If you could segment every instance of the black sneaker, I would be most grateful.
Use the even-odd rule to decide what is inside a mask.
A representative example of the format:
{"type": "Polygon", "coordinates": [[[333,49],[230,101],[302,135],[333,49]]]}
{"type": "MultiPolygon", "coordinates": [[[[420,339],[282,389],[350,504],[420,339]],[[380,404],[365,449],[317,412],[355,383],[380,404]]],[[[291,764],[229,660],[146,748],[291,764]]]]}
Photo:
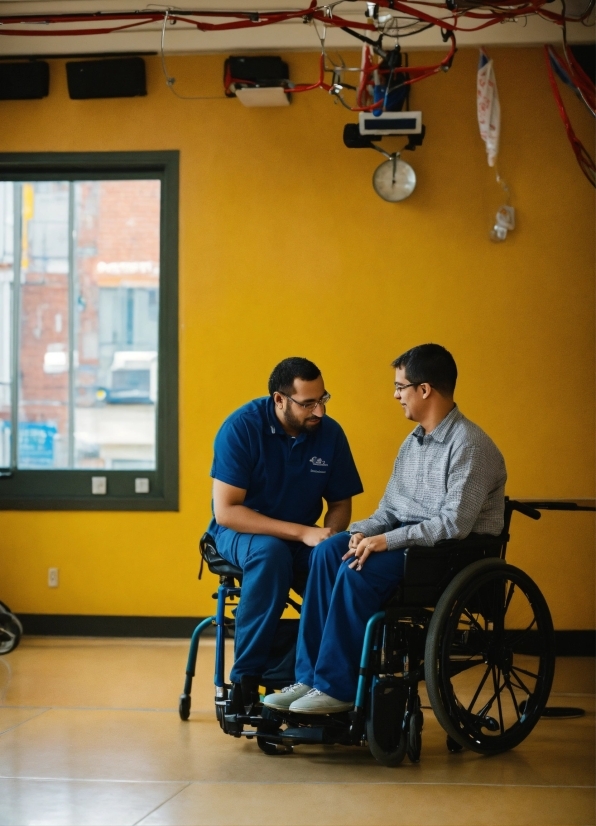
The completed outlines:
{"type": "Polygon", "coordinates": [[[260,701],[259,692],[258,690],[261,678],[256,676],[248,675],[243,675],[240,682],[233,683],[229,697],[230,704],[229,709],[229,713],[236,714],[244,714],[260,701]]]}
{"type": "Polygon", "coordinates": [[[261,678],[262,677],[256,676],[242,675],[241,682],[242,694],[244,705],[247,709],[251,708],[260,702],[259,689],[261,678]]]}

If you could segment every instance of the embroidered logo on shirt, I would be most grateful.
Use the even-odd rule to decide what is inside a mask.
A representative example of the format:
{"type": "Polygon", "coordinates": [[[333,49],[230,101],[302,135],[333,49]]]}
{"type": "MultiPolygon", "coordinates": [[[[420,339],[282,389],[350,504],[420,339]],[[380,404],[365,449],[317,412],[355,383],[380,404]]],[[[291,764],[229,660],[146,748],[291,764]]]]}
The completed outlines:
{"type": "Polygon", "coordinates": [[[327,468],[328,464],[322,459],[318,457],[314,456],[309,460],[313,467],[311,468],[311,472],[326,473],[322,468],[327,468]]]}

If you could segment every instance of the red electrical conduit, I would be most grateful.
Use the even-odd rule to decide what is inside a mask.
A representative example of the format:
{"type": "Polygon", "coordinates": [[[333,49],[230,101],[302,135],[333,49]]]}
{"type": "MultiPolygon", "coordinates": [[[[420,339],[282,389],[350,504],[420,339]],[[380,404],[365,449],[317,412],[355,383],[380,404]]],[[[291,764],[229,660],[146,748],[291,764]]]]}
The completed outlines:
{"type": "Polygon", "coordinates": [[[549,46],[545,46],[544,48],[549,80],[554,97],[570,143],[579,165],[584,175],[592,185],[596,187],[596,164],[585,148],[583,144],[576,135],[572,127],[559,90],[551,63],[551,49],[556,57],[556,52],[549,46]]]}
{"type": "MultiPolygon", "coordinates": [[[[111,33],[163,21],[166,11],[142,12],[87,13],[43,15],[0,15],[0,36],[73,36],[111,33]],[[25,30],[4,28],[5,24],[40,23],[48,25],[59,23],[77,23],[86,21],[129,21],[117,26],[53,30],[43,29],[25,30]]],[[[184,10],[181,14],[173,10],[167,12],[169,20],[191,24],[201,31],[214,31],[266,26],[294,19],[316,20],[328,26],[348,27],[375,31],[371,24],[349,20],[333,15],[329,16],[325,10],[319,8],[314,0],[307,9],[288,12],[254,12],[184,10]],[[198,21],[195,17],[237,18],[231,22],[221,23],[209,23],[198,21]]],[[[532,0],[515,4],[497,0],[490,5],[502,8],[502,12],[477,12],[469,10],[443,18],[433,15],[400,0],[377,0],[377,5],[438,26],[449,31],[476,31],[516,17],[539,13],[551,21],[561,24],[564,19],[561,15],[543,9],[548,0],[532,0]],[[484,20],[480,25],[472,27],[461,26],[458,21],[462,19],[484,20]]],[[[447,9],[445,5],[421,1],[417,4],[438,9],[447,9]]]]}

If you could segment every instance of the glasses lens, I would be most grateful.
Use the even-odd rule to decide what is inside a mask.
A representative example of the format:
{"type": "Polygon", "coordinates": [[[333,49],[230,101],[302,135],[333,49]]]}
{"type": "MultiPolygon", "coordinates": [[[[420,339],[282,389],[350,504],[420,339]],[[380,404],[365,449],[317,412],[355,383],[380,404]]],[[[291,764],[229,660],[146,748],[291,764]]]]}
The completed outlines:
{"type": "Polygon", "coordinates": [[[320,405],[322,406],[326,405],[330,398],[331,398],[330,394],[325,394],[319,401],[313,402],[303,403],[302,405],[307,411],[312,411],[320,405]]]}

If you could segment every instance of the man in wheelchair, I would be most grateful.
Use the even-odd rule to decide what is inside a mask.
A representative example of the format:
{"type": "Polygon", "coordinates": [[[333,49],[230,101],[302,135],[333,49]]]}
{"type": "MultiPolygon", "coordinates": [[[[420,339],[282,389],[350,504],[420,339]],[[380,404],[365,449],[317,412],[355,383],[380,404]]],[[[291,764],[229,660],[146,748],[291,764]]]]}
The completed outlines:
{"type": "Polygon", "coordinates": [[[226,419],[216,436],[211,474],[213,478],[213,519],[208,529],[222,558],[242,570],[242,598],[235,617],[235,662],[231,673],[233,710],[240,712],[258,698],[258,687],[270,653],[280,618],[291,586],[302,594],[312,548],[335,533],[345,531],[351,518],[351,497],[362,491],[362,485],[345,435],[339,424],[325,414],[329,398],[319,368],[305,358],[287,358],[275,367],[269,379],[269,395],[244,405],[226,419]],[[323,499],[328,503],[323,528],[315,526],[323,509],[323,499]]]}
{"type": "Polygon", "coordinates": [[[445,540],[463,539],[471,534],[498,536],[503,528],[506,472],[503,456],[488,436],[476,425],[464,417],[453,400],[458,368],[448,350],[436,344],[425,344],[410,349],[395,360],[395,396],[407,418],[419,424],[401,446],[387,488],[377,510],[369,518],[352,524],[349,530],[324,539],[315,546],[310,558],[310,573],[303,602],[296,660],[296,683],[265,698],[264,706],[274,710],[310,715],[335,714],[346,711],[354,705],[366,624],[393,594],[404,576],[404,549],[414,546],[435,546],[445,540]]]}

